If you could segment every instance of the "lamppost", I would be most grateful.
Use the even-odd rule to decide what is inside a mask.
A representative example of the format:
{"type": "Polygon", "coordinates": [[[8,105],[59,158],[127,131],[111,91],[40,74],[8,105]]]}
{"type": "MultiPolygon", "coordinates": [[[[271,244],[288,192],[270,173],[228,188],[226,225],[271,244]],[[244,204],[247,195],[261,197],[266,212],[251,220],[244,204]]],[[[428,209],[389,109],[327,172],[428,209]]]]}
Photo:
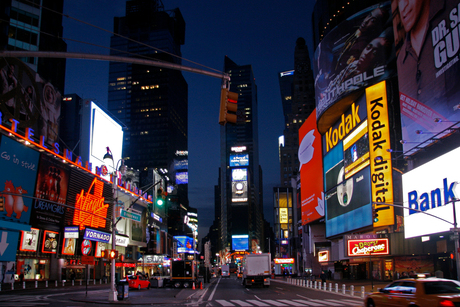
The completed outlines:
{"type": "MultiPolygon", "coordinates": [[[[112,153],[107,146],[107,153],[103,156],[104,163],[109,163],[111,160],[113,169],[113,173],[112,180],[113,178],[112,187],[113,196],[114,200],[112,214],[112,250],[116,250],[116,215],[115,211],[118,204],[117,170],[119,164],[121,161],[121,169],[123,173],[124,161],[123,159],[119,159],[115,168],[115,164],[112,153]]],[[[109,292],[109,301],[117,301],[117,293],[115,287],[115,260],[114,257],[111,261],[111,288],[109,292]]]]}

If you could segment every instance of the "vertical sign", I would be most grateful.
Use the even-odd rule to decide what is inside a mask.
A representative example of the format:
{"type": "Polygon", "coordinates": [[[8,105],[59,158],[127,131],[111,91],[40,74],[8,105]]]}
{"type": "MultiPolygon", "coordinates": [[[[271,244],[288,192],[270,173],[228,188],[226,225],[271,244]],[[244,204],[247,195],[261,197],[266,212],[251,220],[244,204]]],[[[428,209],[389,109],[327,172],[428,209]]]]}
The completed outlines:
{"type": "MultiPolygon", "coordinates": [[[[371,180],[372,202],[393,203],[393,191],[392,170],[391,153],[386,150],[390,148],[389,124],[388,115],[388,104],[386,90],[386,83],[383,81],[366,89],[366,95],[368,119],[369,144],[371,175],[371,180]]],[[[386,226],[394,224],[394,210],[393,206],[377,205],[375,207],[379,213],[378,221],[374,221],[374,227],[386,226]]]]}

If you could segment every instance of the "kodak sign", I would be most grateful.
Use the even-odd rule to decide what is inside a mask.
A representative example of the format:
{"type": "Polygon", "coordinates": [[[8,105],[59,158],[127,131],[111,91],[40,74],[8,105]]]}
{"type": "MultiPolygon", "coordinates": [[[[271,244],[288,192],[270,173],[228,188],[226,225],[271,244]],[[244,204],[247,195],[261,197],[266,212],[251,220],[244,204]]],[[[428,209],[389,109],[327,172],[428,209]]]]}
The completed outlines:
{"type": "MultiPolygon", "coordinates": [[[[386,90],[386,83],[383,81],[366,89],[367,116],[368,120],[369,150],[370,158],[372,202],[393,203],[393,191],[392,170],[391,153],[386,150],[391,148],[390,143],[388,112],[388,104],[386,90]]],[[[378,221],[374,221],[374,227],[386,226],[394,224],[394,206],[376,205],[375,206],[379,213],[378,221]]]]}
{"type": "Polygon", "coordinates": [[[330,151],[333,148],[351,132],[361,121],[359,114],[359,105],[356,107],[354,102],[351,107],[351,114],[346,115],[342,113],[341,119],[338,126],[335,128],[330,127],[328,131],[325,133],[326,153],[330,151]]]}

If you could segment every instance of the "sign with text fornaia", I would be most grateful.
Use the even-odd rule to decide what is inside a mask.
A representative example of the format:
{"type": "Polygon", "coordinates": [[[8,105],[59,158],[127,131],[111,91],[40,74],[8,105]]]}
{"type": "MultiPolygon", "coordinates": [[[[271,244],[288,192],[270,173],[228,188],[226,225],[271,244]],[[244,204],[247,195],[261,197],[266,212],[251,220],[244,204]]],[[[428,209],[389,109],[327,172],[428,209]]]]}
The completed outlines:
{"type": "Polygon", "coordinates": [[[389,238],[378,238],[376,239],[359,239],[347,240],[347,252],[349,257],[360,256],[385,255],[389,254],[389,238]]]}
{"type": "Polygon", "coordinates": [[[411,210],[404,210],[404,232],[405,238],[409,238],[422,236],[444,232],[448,232],[453,226],[454,219],[453,212],[453,206],[455,203],[456,220],[460,221],[460,201],[452,202],[460,197],[460,185],[456,184],[460,181],[460,163],[458,158],[460,155],[460,147],[459,147],[408,172],[402,175],[403,193],[403,201],[406,208],[419,210],[423,212],[418,212],[411,210]],[[445,221],[436,218],[430,215],[433,215],[445,220],[445,221]]]}
{"type": "Polygon", "coordinates": [[[453,124],[445,121],[460,121],[460,89],[458,85],[460,80],[460,62],[458,58],[460,54],[459,33],[459,0],[425,1],[426,5],[409,5],[399,6],[400,1],[392,0],[393,14],[393,26],[395,38],[395,45],[400,48],[396,51],[400,100],[400,104],[403,139],[407,141],[404,145],[404,151],[415,147],[409,142],[415,142],[419,143],[433,137],[433,133],[437,133],[442,131],[453,124]],[[415,41],[419,42],[418,46],[419,50],[417,56],[411,44],[415,41]],[[417,133],[418,129],[426,133],[417,133]]]}
{"type": "Polygon", "coordinates": [[[302,226],[318,219],[324,217],[324,209],[323,176],[321,144],[321,136],[316,128],[316,108],[304,123],[299,130],[299,143],[298,157],[300,162],[301,198],[301,204],[302,226]],[[311,178],[315,178],[315,180],[310,180],[311,178]]]}

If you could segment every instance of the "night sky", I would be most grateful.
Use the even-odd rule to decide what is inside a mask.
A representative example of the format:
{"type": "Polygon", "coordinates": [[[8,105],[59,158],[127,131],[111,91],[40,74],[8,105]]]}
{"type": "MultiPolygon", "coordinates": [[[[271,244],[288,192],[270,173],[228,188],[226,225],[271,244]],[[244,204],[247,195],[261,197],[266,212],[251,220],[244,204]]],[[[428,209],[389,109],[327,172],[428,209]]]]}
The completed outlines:
{"type": "MultiPolygon", "coordinates": [[[[278,137],[283,134],[283,118],[278,79],[278,72],[294,69],[294,51],[297,37],[305,37],[312,57],[311,14],[315,1],[311,0],[259,1],[227,1],[205,0],[196,1],[162,0],[166,11],[179,7],[186,23],[185,43],[181,49],[183,58],[218,70],[223,70],[225,54],[239,65],[252,65],[258,91],[260,163],[263,169],[264,191],[264,208],[265,218],[273,225],[273,203],[272,188],[279,185],[278,137]]],[[[190,205],[198,209],[200,239],[206,235],[214,219],[214,187],[217,183],[220,151],[220,142],[218,118],[221,80],[213,77],[184,72],[189,91],[189,197],[190,205]]],[[[66,40],[69,52],[108,54],[111,33],[89,26],[92,25],[113,32],[113,17],[125,16],[125,0],[67,1],[64,6],[64,14],[81,21],[77,21],[64,17],[63,23],[64,29],[63,36],[66,40]],[[80,42],[104,46],[104,48],[84,44],[80,42]]],[[[75,93],[84,98],[94,99],[106,107],[108,94],[108,62],[67,59],[67,65],[65,94],[75,93]]],[[[201,68],[184,60],[183,65],[201,68]]]]}

